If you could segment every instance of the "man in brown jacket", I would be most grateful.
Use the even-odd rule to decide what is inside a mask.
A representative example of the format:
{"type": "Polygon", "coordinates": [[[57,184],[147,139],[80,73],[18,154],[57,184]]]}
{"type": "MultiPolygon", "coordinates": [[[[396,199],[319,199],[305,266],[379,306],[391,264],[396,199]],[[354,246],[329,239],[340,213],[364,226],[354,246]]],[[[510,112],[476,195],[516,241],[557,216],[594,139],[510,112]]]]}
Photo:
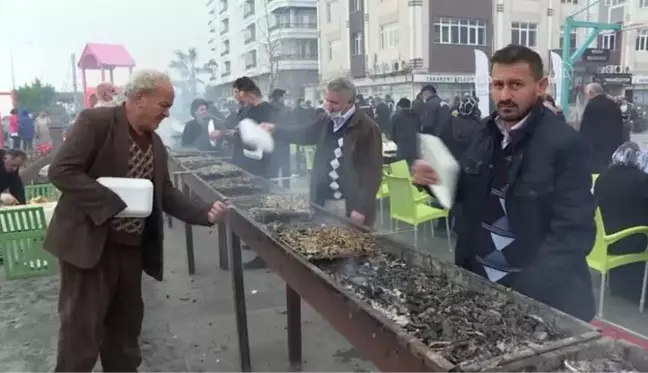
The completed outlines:
{"type": "Polygon", "coordinates": [[[382,142],[381,133],[376,123],[354,104],[356,96],[356,90],[352,82],[344,78],[339,78],[327,83],[325,106],[330,114],[310,125],[297,127],[279,126],[263,122],[262,127],[296,145],[317,145],[310,182],[310,197],[313,203],[323,206],[332,212],[347,216],[359,224],[372,226],[376,217],[376,195],[382,180],[382,142]]]}
{"type": "Polygon", "coordinates": [[[80,114],[72,131],[56,155],[49,169],[49,179],[62,193],[48,230],[44,248],[59,257],[61,281],[59,298],[60,328],[56,371],[75,372],[91,372],[100,354],[103,370],[111,372],[134,372],[142,361],[138,343],[143,315],[143,303],[141,289],[142,271],[161,281],[163,273],[163,211],[189,223],[208,226],[217,222],[226,214],[227,206],[221,203],[205,204],[188,199],[172,185],[167,168],[167,152],[155,130],[168,115],[174,99],[174,91],[167,75],[154,71],[142,71],[135,76],[126,91],[127,102],[121,106],[88,109],[80,114]],[[119,196],[95,180],[100,177],[148,178],[154,185],[153,213],[147,218],[115,218],[126,206],[119,196]]]}

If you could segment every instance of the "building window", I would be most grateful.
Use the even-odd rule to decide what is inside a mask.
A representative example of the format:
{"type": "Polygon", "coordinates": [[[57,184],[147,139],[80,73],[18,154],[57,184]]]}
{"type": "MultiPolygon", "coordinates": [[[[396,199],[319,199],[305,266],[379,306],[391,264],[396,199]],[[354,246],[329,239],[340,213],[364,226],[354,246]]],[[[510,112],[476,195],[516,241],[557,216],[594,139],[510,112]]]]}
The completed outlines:
{"type": "Polygon", "coordinates": [[[350,0],[351,12],[356,12],[361,10],[363,0],[350,0]]]}
{"type": "Polygon", "coordinates": [[[511,33],[512,31],[511,42],[512,44],[523,45],[532,48],[537,46],[537,24],[524,22],[513,22],[511,26],[511,33]]]}
{"type": "Polygon", "coordinates": [[[331,23],[334,16],[337,12],[339,8],[339,0],[332,0],[326,3],[326,19],[327,23],[331,23]]]}
{"type": "Polygon", "coordinates": [[[358,55],[362,55],[364,47],[363,42],[363,37],[361,33],[356,33],[352,35],[352,55],[356,56],[358,55]]]}
{"type": "Polygon", "coordinates": [[[229,32],[229,19],[226,18],[221,21],[221,35],[226,33],[229,32]]]}
{"type": "Polygon", "coordinates": [[[600,40],[599,44],[601,49],[615,50],[616,46],[616,34],[614,33],[607,33],[609,34],[604,34],[600,36],[600,40]]]}
{"type": "Polygon", "coordinates": [[[636,50],[639,51],[648,51],[648,30],[640,30],[638,34],[636,41],[636,50]]]}
{"type": "Polygon", "coordinates": [[[226,76],[230,74],[231,74],[231,65],[230,61],[225,61],[224,64],[223,70],[221,74],[221,76],[226,76]]]}
{"type": "Polygon", "coordinates": [[[245,54],[244,58],[245,66],[246,69],[249,69],[253,68],[257,66],[257,52],[256,50],[252,50],[245,54]]]}
{"type": "Polygon", "coordinates": [[[220,0],[220,9],[219,13],[223,13],[223,12],[227,11],[228,7],[228,0],[220,0]]]}
{"type": "Polygon", "coordinates": [[[230,41],[228,40],[224,40],[223,42],[223,46],[222,50],[221,55],[222,56],[229,54],[230,50],[230,41]]]}
{"type": "Polygon", "coordinates": [[[250,24],[249,26],[244,29],[244,44],[248,44],[256,40],[256,29],[255,24],[250,24]]]}
{"type": "Polygon", "coordinates": [[[574,4],[578,4],[578,0],[561,0],[561,3],[574,4]]]}
{"type": "Polygon", "coordinates": [[[618,5],[623,4],[627,1],[623,0],[605,0],[604,3],[605,6],[614,6],[618,5]]]}
{"type": "MultiPolygon", "coordinates": [[[[572,49],[574,49],[578,47],[577,42],[577,35],[576,30],[572,30],[571,32],[570,39],[571,46],[569,47],[572,49]]],[[[563,35],[564,33],[562,29],[560,32],[560,36],[559,45],[562,49],[563,41],[563,35]]]]}
{"type": "Polygon", "coordinates": [[[395,48],[399,43],[399,23],[389,23],[391,24],[380,25],[380,48],[382,49],[395,48]]]}
{"type": "Polygon", "coordinates": [[[487,31],[486,22],[482,20],[445,17],[441,17],[436,22],[434,26],[435,42],[441,44],[469,45],[478,46],[487,45],[487,31]]]}
{"type": "Polygon", "coordinates": [[[643,7],[648,7],[648,0],[641,0],[640,3],[640,7],[645,8],[643,7]]]}
{"type": "Polygon", "coordinates": [[[244,18],[246,18],[252,15],[254,15],[255,11],[255,0],[246,0],[244,4],[244,18]]]}
{"type": "Polygon", "coordinates": [[[329,61],[331,61],[337,57],[337,55],[339,48],[339,41],[335,40],[337,41],[330,41],[329,44],[329,50],[328,55],[329,61]]]}

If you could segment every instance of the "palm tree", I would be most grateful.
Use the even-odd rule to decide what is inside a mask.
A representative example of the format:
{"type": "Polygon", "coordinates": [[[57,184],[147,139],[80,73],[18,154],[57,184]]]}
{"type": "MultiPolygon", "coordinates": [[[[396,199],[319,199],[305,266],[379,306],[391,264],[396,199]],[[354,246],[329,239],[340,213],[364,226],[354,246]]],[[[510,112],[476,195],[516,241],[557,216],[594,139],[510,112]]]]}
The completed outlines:
{"type": "Polygon", "coordinates": [[[173,82],[175,86],[194,99],[198,94],[198,84],[204,84],[204,83],[200,76],[211,72],[210,69],[204,66],[199,66],[198,61],[198,53],[195,47],[191,47],[187,51],[177,50],[174,51],[175,59],[169,62],[169,68],[175,71],[179,76],[180,80],[173,82]]]}

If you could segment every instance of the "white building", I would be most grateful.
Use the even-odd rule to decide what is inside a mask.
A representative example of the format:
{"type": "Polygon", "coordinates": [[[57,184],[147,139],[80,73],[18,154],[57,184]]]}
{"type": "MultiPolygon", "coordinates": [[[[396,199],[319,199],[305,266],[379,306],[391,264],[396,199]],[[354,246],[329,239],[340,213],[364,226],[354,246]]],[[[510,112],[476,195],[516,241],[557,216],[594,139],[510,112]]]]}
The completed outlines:
{"type": "Polygon", "coordinates": [[[303,97],[303,85],[317,82],[318,76],[316,0],[208,0],[207,6],[211,16],[210,23],[211,31],[210,47],[211,57],[218,64],[217,73],[214,80],[210,82],[217,96],[224,98],[231,97],[233,81],[242,76],[248,76],[255,80],[264,94],[269,94],[271,89],[278,88],[285,89],[292,98],[303,97]]]}

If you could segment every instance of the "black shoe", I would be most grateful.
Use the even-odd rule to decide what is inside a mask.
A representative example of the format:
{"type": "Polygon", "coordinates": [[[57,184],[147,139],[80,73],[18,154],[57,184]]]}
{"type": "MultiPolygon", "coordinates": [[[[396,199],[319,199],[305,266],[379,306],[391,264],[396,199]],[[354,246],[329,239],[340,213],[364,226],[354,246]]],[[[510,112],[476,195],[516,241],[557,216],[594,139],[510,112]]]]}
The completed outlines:
{"type": "Polygon", "coordinates": [[[267,264],[258,256],[248,262],[243,264],[243,269],[246,270],[250,270],[263,269],[267,268],[267,264]]]}

